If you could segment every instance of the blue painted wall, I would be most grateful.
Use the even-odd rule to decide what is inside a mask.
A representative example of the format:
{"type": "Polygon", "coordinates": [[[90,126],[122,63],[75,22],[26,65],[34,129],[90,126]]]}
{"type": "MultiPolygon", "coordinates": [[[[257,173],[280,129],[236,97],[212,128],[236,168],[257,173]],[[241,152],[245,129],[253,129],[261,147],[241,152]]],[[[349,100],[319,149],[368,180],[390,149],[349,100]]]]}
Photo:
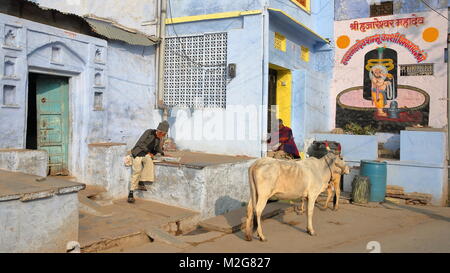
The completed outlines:
{"type": "MultiPolygon", "coordinates": [[[[202,21],[168,25],[166,29],[168,37],[220,32],[227,32],[227,63],[235,63],[237,67],[237,76],[232,79],[227,79],[226,98],[226,109],[171,109],[169,121],[171,127],[168,136],[174,138],[178,148],[212,153],[231,154],[240,154],[254,156],[261,156],[261,139],[262,125],[259,107],[262,103],[263,77],[262,65],[263,61],[263,46],[262,15],[251,15],[236,18],[202,21]]],[[[234,10],[243,7],[237,6],[230,9],[234,10]]],[[[224,11],[221,7],[216,12],[224,11]]],[[[184,6],[178,8],[185,10],[184,6]]]]}
{"type": "Polygon", "coordinates": [[[118,41],[110,41],[108,44],[108,64],[117,64],[115,65],[110,65],[108,74],[109,88],[106,93],[105,101],[107,114],[106,133],[106,142],[113,142],[127,143],[128,148],[131,149],[137,140],[144,131],[149,128],[156,128],[161,119],[161,114],[159,110],[155,109],[155,74],[154,57],[155,51],[154,47],[147,47],[131,45],[118,41]]]}
{"type": "Polygon", "coordinates": [[[196,0],[168,0],[168,18],[173,17],[179,17],[199,15],[227,12],[236,11],[257,10],[261,10],[264,5],[265,0],[241,0],[237,1],[233,0],[223,0],[219,1],[215,0],[204,0],[200,1],[196,0]]]}
{"type": "MultiPolygon", "coordinates": [[[[329,46],[317,43],[317,38],[311,38],[311,35],[301,35],[284,21],[264,12],[264,7],[281,10],[318,34],[331,39],[333,32],[333,10],[329,0],[312,1],[311,13],[307,13],[289,0],[278,0],[218,1],[208,0],[200,2],[192,0],[170,0],[169,4],[168,17],[178,17],[209,14],[234,11],[260,10],[264,13],[227,19],[210,20],[167,25],[167,36],[179,36],[201,34],[211,32],[228,32],[228,63],[237,63],[237,77],[227,83],[227,109],[185,111],[185,109],[176,109],[172,111],[170,136],[174,138],[179,148],[217,153],[234,154],[244,154],[258,157],[264,148],[261,142],[265,131],[265,110],[259,110],[256,118],[243,113],[242,118],[247,131],[246,138],[249,134],[256,135],[257,139],[231,140],[221,138],[222,132],[213,128],[218,119],[202,120],[207,123],[195,128],[196,134],[192,134],[191,139],[187,139],[179,126],[182,119],[177,120],[176,115],[182,113],[185,117],[183,123],[188,124],[194,129],[196,119],[200,120],[202,116],[213,116],[231,114],[235,105],[245,107],[267,105],[268,62],[291,70],[293,79],[292,88],[292,127],[297,144],[301,147],[305,138],[312,132],[324,130],[327,126],[329,114],[327,93],[329,89],[332,70],[333,52],[329,46]],[[273,48],[274,32],[280,32],[288,38],[287,52],[281,52],[273,48]],[[306,63],[300,59],[299,45],[307,46],[310,50],[310,62],[306,63]],[[212,127],[211,139],[207,139],[198,132],[212,127]]],[[[225,131],[237,129],[235,124],[223,124],[225,131]]]]}
{"type": "MultiPolygon", "coordinates": [[[[335,21],[346,20],[356,18],[365,18],[370,17],[370,8],[367,0],[354,0],[350,1],[346,0],[335,0],[335,21]]],[[[430,11],[430,8],[429,8],[419,0],[394,0],[394,14],[402,14],[418,12],[430,11]]],[[[450,6],[449,1],[447,0],[427,0],[428,4],[435,9],[444,9],[450,6]]]]}
{"type": "MultiPolygon", "coordinates": [[[[330,118],[329,99],[328,93],[330,89],[333,67],[333,62],[334,52],[331,46],[309,35],[298,35],[298,30],[289,27],[284,20],[280,20],[275,17],[271,16],[269,22],[269,62],[276,65],[292,70],[292,100],[291,125],[297,145],[301,148],[305,139],[311,137],[312,133],[317,132],[326,131],[330,118]],[[274,48],[274,42],[275,32],[283,34],[287,40],[286,53],[274,48]],[[305,46],[309,48],[310,52],[310,59],[308,63],[301,59],[301,55],[300,46],[305,46]]],[[[333,29],[333,25],[332,16],[328,21],[328,25],[323,24],[321,30],[325,33],[330,33],[333,29]]],[[[314,18],[315,15],[304,12],[308,16],[314,18]]]]}
{"type": "Polygon", "coordinates": [[[60,75],[69,77],[69,113],[70,117],[69,168],[72,175],[83,181],[85,177],[86,164],[88,155],[88,144],[99,142],[126,142],[130,148],[145,129],[156,126],[161,118],[160,112],[155,109],[154,47],[133,46],[120,42],[110,42],[97,38],[70,32],[57,28],[11,16],[0,14],[0,33],[7,26],[17,27],[16,43],[17,48],[0,47],[0,70],[3,75],[5,55],[15,59],[14,77],[8,78],[2,77],[1,83],[0,104],[3,104],[3,85],[14,85],[15,91],[13,105],[0,105],[0,148],[25,148],[28,90],[27,81],[29,72],[60,75]],[[59,46],[62,53],[60,63],[51,62],[52,46],[59,46]],[[102,109],[94,109],[94,92],[103,92],[103,102],[102,109]],[[95,73],[101,73],[101,82],[97,87],[95,80],[95,73]],[[101,61],[95,58],[96,49],[101,49],[101,61]]]}
{"type": "Polygon", "coordinates": [[[333,1],[325,0],[311,0],[311,11],[307,12],[299,7],[290,0],[269,0],[269,7],[274,9],[278,9],[283,11],[296,20],[300,22],[320,35],[326,38],[331,38],[333,35],[333,31],[332,27],[334,15],[333,6],[333,1]]]}

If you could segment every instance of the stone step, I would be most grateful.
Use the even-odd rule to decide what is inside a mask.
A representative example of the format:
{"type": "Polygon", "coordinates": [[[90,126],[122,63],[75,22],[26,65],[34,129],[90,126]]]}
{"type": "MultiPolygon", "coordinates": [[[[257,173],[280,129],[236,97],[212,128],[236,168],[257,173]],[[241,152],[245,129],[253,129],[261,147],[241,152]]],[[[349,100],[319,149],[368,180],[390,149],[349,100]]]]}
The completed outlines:
{"type": "Polygon", "coordinates": [[[186,248],[190,246],[190,245],[186,243],[174,236],[157,227],[149,227],[145,229],[145,233],[146,233],[148,237],[157,242],[160,242],[175,246],[175,247],[182,248],[186,248]]]}
{"type": "MultiPolygon", "coordinates": [[[[228,212],[228,213],[204,220],[199,223],[199,226],[207,230],[212,231],[218,231],[226,233],[233,233],[239,231],[243,226],[245,224],[247,207],[242,207],[242,208],[228,212]]],[[[262,214],[261,218],[265,219],[273,217],[278,214],[288,210],[293,210],[292,206],[288,204],[279,202],[273,202],[267,204],[262,214]]]]}
{"type": "Polygon", "coordinates": [[[112,200],[104,200],[97,198],[101,194],[106,192],[106,188],[99,186],[86,185],[86,188],[78,193],[79,205],[80,212],[86,213],[101,217],[107,217],[112,215],[111,211],[103,207],[112,204],[112,200]]]}
{"type": "Polygon", "coordinates": [[[89,197],[87,198],[93,197],[99,194],[107,191],[104,187],[98,186],[86,185],[86,188],[83,190],[79,192],[79,194],[84,196],[89,197]]]}
{"type": "Polygon", "coordinates": [[[108,208],[104,206],[99,205],[99,204],[87,197],[81,194],[78,195],[79,203],[79,208],[80,212],[89,214],[101,217],[107,217],[112,216],[112,211],[108,208]]]}
{"type": "Polygon", "coordinates": [[[111,217],[100,217],[89,214],[81,215],[80,222],[79,241],[81,246],[82,252],[108,252],[112,249],[119,250],[123,248],[136,247],[151,243],[152,239],[156,242],[170,244],[181,249],[187,246],[184,242],[174,240],[175,235],[179,235],[188,233],[197,228],[200,217],[198,212],[193,211],[156,202],[143,200],[136,197],[136,203],[132,204],[127,203],[126,199],[115,200],[113,205],[105,207],[113,212],[111,217]]]}

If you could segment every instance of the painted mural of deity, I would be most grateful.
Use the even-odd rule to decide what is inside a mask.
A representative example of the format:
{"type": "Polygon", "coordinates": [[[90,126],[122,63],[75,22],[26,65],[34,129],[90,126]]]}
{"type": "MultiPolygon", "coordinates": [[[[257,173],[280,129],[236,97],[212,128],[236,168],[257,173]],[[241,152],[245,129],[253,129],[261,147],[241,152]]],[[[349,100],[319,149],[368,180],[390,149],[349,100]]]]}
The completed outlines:
{"type": "Polygon", "coordinates": [[[337,61],[334,70],[334,80],[333,84],[336,97],[335,127],[344,128],[358,125],[363,127],[370,126],[377,132],[398,133],[408,127],[426,127],[430,126],[440,128],[448,124],[446,117],[447,79],[447,65],[445,61],[444,50],[447,46],[448,21],[436,17],[432,12],[419,12],[410,15],[406,14],[396,14],[382,17],[358,18],[335,21],[335,39],[337,61]]]}
{"type": "Polygon", "coordinates": [[[398,85],[397,53],[395,50],[382,46],[370,51],[365,54],[363,66],[364,72],[363,86],[350,88],[341,92],[338,96],[337,101],[337,110],[336,123],[338,127],[343,127],[350,122],[355,122],[363,126],[370,125],[379,131],[390,132],[395,132],[402,129],[406,126],[417,124],[427,125],[428,121],[429,103],[429,96],[425,91],[409,86],[398,85]]]}
{"type": "Polygon", "coordinates": [[[397,96],[397,51],[384,47],[380,47],[365,54],[364,71],[364,99],[370,99],[373,105],[376,109],[375,115],[378,117],[387,117],[388,115],[385,110],[387,103],[395,100],[397,96]]]}

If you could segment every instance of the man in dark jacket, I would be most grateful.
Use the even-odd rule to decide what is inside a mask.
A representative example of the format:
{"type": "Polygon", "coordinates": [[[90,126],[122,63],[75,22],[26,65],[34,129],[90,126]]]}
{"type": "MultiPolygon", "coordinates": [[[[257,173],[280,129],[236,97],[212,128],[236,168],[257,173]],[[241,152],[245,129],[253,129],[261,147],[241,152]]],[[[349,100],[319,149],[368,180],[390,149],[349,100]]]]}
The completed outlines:
{"type": "Polygon", "coordinates": [[[154,170],[153,159],[156,154],[164,155],[161,146],[162,146],[161,142],[167,133],[169,128],[169,125],[167,121],[162,121],[158,126],[156,130],[152,129],[146,130],[137,142],[131,152],[133,159],[132,169],[133,171],[128,199],[128,203],[134,203],[135,201],[133,194],[135,190],[140,189],[146,191],[144,184],[140,185],[140,181],[145,182],[154,182],[154,170]]]}

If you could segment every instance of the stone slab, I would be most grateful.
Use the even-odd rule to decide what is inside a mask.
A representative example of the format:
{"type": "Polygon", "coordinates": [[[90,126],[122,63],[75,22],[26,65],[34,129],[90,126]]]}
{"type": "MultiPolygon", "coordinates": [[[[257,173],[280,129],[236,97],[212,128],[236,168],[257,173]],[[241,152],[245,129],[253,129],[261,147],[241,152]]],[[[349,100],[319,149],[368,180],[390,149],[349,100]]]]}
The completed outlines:
{"type": "Polygon", "coordinates": [[[158,242],[167,243],[165,244],[174,245],[175,247],[182,248],[186,248],[190,246],[190,245],[186,243],[174,236],[166,232],[159,228],[155,227],[149,227],[145,229],[145,232],[149,237],[158,242]]]}
{"type": "Polygon", "coordinates": [[[216,231],[209,231],[197,234],[190,235],[192,234],[188,234],[181,236],[178,238],[184,242],[194,245],[196,245],[204,242],[208,242],[216,239],[225,235],[225,233],[216,231]]]}
{"type": "Polygon", "coordinates": [[[44,179],[39,176],[15,172],[12,172],[0,170],[0,201],[16,200],[19,199],[22,201],[28,201],[50,197],[56,194],[65,194],[79,191],[85,188],[85,184],[65,180],[54,177],[47,177],[44,179]]]}
{"type": "MultiPolygon", "coordinates": [[[[229,212],[225,214],[214,217],[200,222],[199,226],[207,230],[214,231],[218,231],[226,233],[233,233],[239,231],[244,223],[245,223],[247,206],[242,208],[229,212]]],[[[267,204],[262,214],[262,219],[270,218],[284,211],[292,208],[292,206],[288,204],[279,202],[273,202],[267,204]]]]}
{"type": "Polygon", "coordinates": [[[141,245],[133,247],[128,248],[126,247],[117,247],[109,249],[103,252],[110,253],[174,253],[183,251],[183,249],[178,248],[172,245],[154,241],[155,242],[148,243],[141,245]]]}
{"type": "Polygon", "coordinates": [[[194,211],[188,210],[151,201],[147,201],[137,198],[135,204],[129,204],[126,199],[117,200],[113,201],[113,205],[107,206],[97,207],[97,211],[111,212],[110,216],[99,216],[94,213],[80,213],[80,224],[79,241],[83,252],[96,252],[105,251],[110,248],[115,247],[120,247],[131,243],[135,245],[144,244],[151,242],[146,234],[145,230],[156,228],[166,233],[170,232],[174,234],[179,233],[179,229],[184,229],[183,225],[185,221],[194,221],[193,225],[196,225],[195,219],[198,219],[198,213],[194,211]],[[168,225],[173,226],[173,230],[164,230],[168,225]]]}
{"type": "Polygon", "coordinates": [[[179,162],[170,162],[164,161],[155,163],[155,165],[178,166],[184,166],[188,168],[201,169],[208,166],[233,163],[238,163],[254,159],[255,158],[244,156],[235,156],[214,154],[186,151],[178,151],[174,152],[168,152],[164,155],[170,157],[180,158],[179,162]]]}

